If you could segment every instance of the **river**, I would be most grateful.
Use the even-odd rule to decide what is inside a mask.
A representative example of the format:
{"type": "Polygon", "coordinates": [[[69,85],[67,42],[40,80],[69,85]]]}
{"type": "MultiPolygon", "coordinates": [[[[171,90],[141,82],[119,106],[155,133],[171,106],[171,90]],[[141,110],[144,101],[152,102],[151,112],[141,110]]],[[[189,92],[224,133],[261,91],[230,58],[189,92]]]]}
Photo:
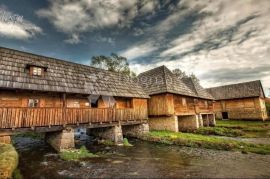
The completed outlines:
{"type": "Polygon", "coordinates": [[[89,140],[77,142],[78,147],[83,144],[92,152],[97,153],[101,157],[88,159],[78,162],[62,161],[56,152],[46,143],[41,139],[34,139],[26,137],[16,137],[13,139],[16,148],[20,155],[19,168],[24,179],[69,179],[82,178],[82,179],[98,177],[113,177],[128,178],[126,177],[139,178],[145,177],[152,178],[176,177],[187,178],[201,177],[229,178],[236,177],[247,178],[270,177],[270,155],[247,154],[243,154],[239,152],[220,151],[212,150],[163,145],[146,142],[135,139],[129,139],[130,143],[134,145],[133,147],[123,147],[117,146],[111,147],[95,144],[89,140]]]}

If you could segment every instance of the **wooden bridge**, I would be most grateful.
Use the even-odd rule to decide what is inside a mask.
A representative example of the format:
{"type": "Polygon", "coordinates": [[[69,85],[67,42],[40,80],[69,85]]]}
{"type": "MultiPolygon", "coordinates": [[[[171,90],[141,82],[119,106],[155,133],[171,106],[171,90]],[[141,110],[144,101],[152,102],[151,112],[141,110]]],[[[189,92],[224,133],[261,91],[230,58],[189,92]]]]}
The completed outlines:
{"type": "Polygon", "coordinates": [[[47,108],[42,108],[16,107],[0,107],[0,130],[9,129],[14,130],[20,128],[26,128],[47,127],[73,125],[79,125],[86,124],[88,125],[112,123],[141,121],[147,119],[147,109],[141,109],[127,108],[123,109],[105,108],[47,108]]]}

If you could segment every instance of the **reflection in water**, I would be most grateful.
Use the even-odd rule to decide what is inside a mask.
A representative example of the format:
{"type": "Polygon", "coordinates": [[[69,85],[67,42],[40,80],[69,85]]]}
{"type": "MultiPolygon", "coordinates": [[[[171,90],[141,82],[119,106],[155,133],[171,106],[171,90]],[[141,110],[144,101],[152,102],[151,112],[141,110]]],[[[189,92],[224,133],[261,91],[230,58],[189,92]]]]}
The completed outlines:
{"type": "Polygon", "coordinates": [[[101,157],[88,159],[78,162],[70,162],[61,160],[53,149],[42,140],[18,137],[14,139],[16,148],[20,154],[20,162],[19,167],[24,178],[30,179],[32,178],[39,179],[54,178],[52,179],[81,178],[106,177],[162,177],[242,177],[270,176],[270,173],[267,168],[270,163],[269,157],[252,154],[246,155],[240,153],[215,151],[209,150],[186,148],[154,144],[137,140],[136,139],[130,140],[134,147],[112,147],[96,145],[87,140],[77,143],[77,147],[83,144],[92,152],[96,153],[101,157]],[[254,160],[258,160],[258,162],[254,164],[254,160]],[[239,169],[235,170],[235,164],[239,169]]]}

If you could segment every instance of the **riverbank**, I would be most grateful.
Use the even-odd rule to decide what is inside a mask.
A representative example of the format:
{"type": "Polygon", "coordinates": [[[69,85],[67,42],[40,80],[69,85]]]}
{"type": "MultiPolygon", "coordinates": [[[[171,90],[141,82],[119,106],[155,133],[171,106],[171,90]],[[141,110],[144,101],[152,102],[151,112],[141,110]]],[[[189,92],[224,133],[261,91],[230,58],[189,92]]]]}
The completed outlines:
{"type": "Polygon", "coordinates": [[[259,144],[255,144],[247,143],[239,141],[227,139],[222,138],[213,136],[207,136],[198,134],[184,133],[179,132],[163,131],[152,131],[147,134],[142,136],[141,135],[141,139],[148,141],[166,144],[190,147],[201,148],[232,151],[239,151],[243,153],[247,153],[249,152],[259,154],[270,154],[270,145],[259,144]]]}
{"type": "Polygon", "coordinates": [[[222,121],[224,120],[216,120],[217,123],[215,127],[203,127],[193,132],[197,134],[208,135],[213,135],[231,137],[252,138],[269,138],[270,136],[270,121],[246,121],[228,120],[222,121]]]}
{"type": "Polygon", "coordinates": [[[14,147],[10,144],[0,144],[0,177],[1,179],[12,178],[13,171],[17,168],[18,162],[18,155],[14,147]]]}

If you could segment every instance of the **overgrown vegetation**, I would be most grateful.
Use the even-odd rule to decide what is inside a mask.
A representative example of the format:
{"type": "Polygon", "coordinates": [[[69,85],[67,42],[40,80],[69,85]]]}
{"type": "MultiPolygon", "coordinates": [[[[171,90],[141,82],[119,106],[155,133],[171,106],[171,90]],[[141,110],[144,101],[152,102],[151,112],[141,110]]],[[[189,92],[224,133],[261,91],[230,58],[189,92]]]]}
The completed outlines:
{"type": "Polygon", "coordinates": [[[16,168],[18,164],[18,155],[15,149],[12,145],[8,144],[0,144],[0,178],[9,178],[11,177],[13,172],[16,168]]]}
{"type": "Polygon", "coordinates": [[[124,138],[123,141],[123,145],[129,147],[134,145],[130,144],[127,138],[124,138]]]}
{"type": "Polygon", "coordinates": [[[242,131],[238,129],[233,129],[222,127],[202,127],[204,128],[200,128],[193,133],[195,133],[205,135],[215,135],[222,136],[235,137],[244,136],[245,133],[242,131]]]}
{"type": "Polygon", "coordinates": [[[207,136],[198,134],[182,133],[178,132],[162,131],[151,131],[151,132],[145,135],[144,135],[142,139],[149,141],[167,144],[173,145],[171,144],[182,146],[203,148],[220,150],[224,150],[241,151],[244,153],[250,152],[260,154],[270,154],[270,145],[254,144],[247,143],[234,140],[225,139],[217,137],[211,136],[207,136]]]}
{"type": "Polygon", "coordinates": [[[87,147],[83,146],[79,149],[77,149],[65,150],[60,153],[60,158],[64,160],[71,161],[69,160],[76,161],[82,159],[89,158],[98,157],[98,156],[94,154],[89,152],[86,148],[87,147]]]}

